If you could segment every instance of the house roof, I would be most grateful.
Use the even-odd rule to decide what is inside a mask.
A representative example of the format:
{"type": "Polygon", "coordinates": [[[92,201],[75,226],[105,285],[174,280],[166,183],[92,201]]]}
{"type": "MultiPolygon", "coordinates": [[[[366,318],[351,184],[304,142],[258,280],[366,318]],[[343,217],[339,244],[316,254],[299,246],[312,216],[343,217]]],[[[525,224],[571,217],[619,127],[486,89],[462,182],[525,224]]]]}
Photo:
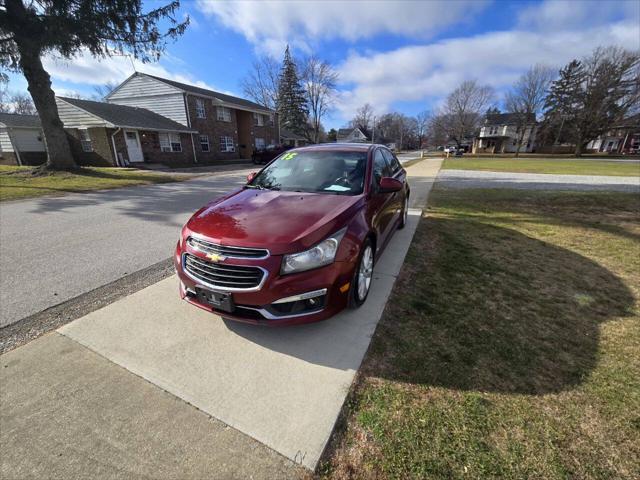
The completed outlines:
{"type": "Polygon", "coordinates": [[[41,124],[40,119],[38,115],[15,114],[7,113],[0,113],[0,124],[3,124],[8,127],[29,128],[41,128],[41,124]]]}
{"type": "Polygon", "coordinates": [[[302,140],[307,140],[304,136],[297,134],[289,130],[282,128],[280,130],[280,137],[285,139],[302,140]]]}
{"type": "MultiPolygon", "coordinates": [[[[488,113],[485,118],[484,125],[511,125],[518,124],[519,117],[518,119],[519,114],[515,113],[488,113]]],[[[529,114],[528,117],[527,123],[536,123],[535,114],[529,114]]]]}
{"type": "Polygon", "coordinates": [[[194,132],[196,131],[147,109],[116,104],[65,97],[57,97],[62,100],[108,122],[113,125],[119,127],[176,132],[194,132]]]}
{"type": "Polygon", "coordinates": [[[345,138],[350,136],[356,130],[360,132],[364,137],[368,139],[368,135],[364,132],[358,127],[353,127],[355,128],[342,128],[338,129],[337,136],[337,138],[345,138]]]}
{"type": "Polygon", "coordinates": [[[215,98],[223,102],[232,104],[252,109],[272,112],[272,110],[262,105],[239,97],[237,97],[212,90],[191,85],[143,73],[141,74],[150,77],[187,92],[199,95],[215,98]]]}

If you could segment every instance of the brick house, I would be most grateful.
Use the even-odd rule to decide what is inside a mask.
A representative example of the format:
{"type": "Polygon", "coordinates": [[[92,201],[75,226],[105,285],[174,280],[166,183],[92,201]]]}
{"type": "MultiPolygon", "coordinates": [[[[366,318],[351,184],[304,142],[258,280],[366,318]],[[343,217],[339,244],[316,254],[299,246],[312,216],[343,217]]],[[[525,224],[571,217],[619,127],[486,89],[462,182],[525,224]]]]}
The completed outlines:
{"type": "MultiPolygon", "coordinates": [[[[192,163],[210,163],[241,158],[250,159],[254,149],[261,149],[267,145],[279,143],[278,121],[275,112],[251,101],[214,91],[142,73],[136,72],[110,93],[105,99],[108,103],[150,110],[183,126],[188,130],[193,149],[192,163]]],[[[160,151],[145,161],[151,161],[172,164],[176,162],[163,151],[160,151]]]]}
{"type": "Polygon", "coordinates": [[[65,97],[56,97],[58,111],[70,141],[72,152],[77,163],[81,165],[108,166],[122,166],[150,161],[159,161],[173,165],[192,165],[195,151],[190,137],[197,131],[147,109],[65,97]]]}
{"type": "Polygon", "coordinates": [[[600,152],[605,152],[611,154],[636,154],[640,153],[640,114],[636,114],[625,119],[615,124],[607,131],[587,144],[586,150],[593,153],[600,152]]]}

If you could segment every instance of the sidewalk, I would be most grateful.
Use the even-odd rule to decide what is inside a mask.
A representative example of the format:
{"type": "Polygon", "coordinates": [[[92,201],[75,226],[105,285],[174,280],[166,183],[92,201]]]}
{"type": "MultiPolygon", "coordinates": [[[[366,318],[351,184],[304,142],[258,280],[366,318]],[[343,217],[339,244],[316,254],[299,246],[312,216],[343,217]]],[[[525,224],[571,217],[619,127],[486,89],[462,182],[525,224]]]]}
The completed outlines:
{"type": "MultiPolygon", "coordinates": [[[[422,210],[413,208],[407,228],[397,232],[376,268],[370,299],[358,310],[345,312],[325,322],[292,328],[270,329],[225,322],[178,300],[175,276],[165,280],[110,305],[1,357],[0,381],[3,385],[0,438],[3,448],[1,473],[3,477],[124,478],[297,478],[305,472],[296,463],[315,469],[399,272],[422,210]]],[[[412,207],[422,207],[441,164],[439,159],[421,162],[409,168],[412,191],[412,207]]]]}

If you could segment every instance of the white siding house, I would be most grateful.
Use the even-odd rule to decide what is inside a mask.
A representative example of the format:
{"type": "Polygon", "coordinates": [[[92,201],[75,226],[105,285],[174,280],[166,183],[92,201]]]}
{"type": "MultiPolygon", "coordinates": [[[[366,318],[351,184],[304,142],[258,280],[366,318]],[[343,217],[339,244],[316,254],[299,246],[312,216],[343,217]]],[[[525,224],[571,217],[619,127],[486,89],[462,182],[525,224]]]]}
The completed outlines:
{"type": "Polygon", "coordinates": [[[130,106],[145,108],[186,126],[188,125],[184,94],[181,90],[177,88],[147,75],[136,73],[125,81],[105,98],[107,102],[130,106]]]}
{"type": "Polygon", "coordinates": [[[0,114],[0,164],[29,165],[43,163],[46,159],[46,153],[44,139],[41,129],[39,117],[35,115],[0,114]]]}

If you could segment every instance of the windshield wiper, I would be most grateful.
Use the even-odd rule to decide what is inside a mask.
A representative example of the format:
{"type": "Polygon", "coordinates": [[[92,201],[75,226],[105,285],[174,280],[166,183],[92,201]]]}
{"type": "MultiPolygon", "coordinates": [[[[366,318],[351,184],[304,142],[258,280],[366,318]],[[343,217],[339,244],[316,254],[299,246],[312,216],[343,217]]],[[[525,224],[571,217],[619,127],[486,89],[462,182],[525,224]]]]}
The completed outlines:
{"type": "Polygon", "coordinates": [[[248,185],[244,185],[244,188],[251,189],[256,189],[263,190],[266,188],[260,185],[252,185],[246,184],[248,185]]]}

